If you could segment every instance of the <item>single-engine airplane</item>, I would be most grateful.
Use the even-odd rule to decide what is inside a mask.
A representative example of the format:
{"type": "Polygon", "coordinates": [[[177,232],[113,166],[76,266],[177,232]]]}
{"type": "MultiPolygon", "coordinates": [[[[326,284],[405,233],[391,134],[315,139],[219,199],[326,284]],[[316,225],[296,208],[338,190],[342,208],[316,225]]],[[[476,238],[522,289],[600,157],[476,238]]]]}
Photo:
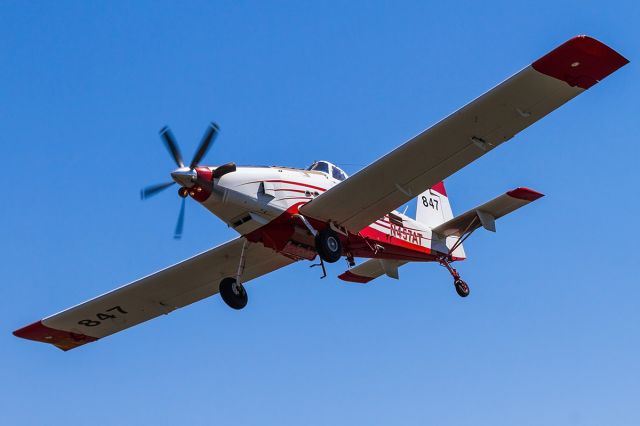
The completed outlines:
{"type": "Polygon", "coordinates": [[[511,190],[458,216],[453,215],[443,180],[508,140],[518,133],[626,64],[628,60],[604,44],[587,36],[578,36],[569,40],[465,106],[350,177],[337,166],[326,161],[316,161],[306,169],[276,166],[264,167],[239,167],[232,163],[216,166],[204,166],[200,163],[218,133],[218,126],[212,123],[208,128],[192,161],[186,167],[172,132],[166,126],[159,134],[178,167],[170,173],[173,181],[143,189],[142,197],[147,198],[177,183],[182,205],[176,229],[177,237],[182,231],[185,198],[191,197],[239,233],[238,237],[184,261],[15,331],[15,336],[51,344],[66,351],[115,333],[218,293],[232,309],[243,309],[248,300],[244,283],[298,261],[319,259],[319,265],[326,276],[324,265],[346,257],[348,269],[338,277],[347,282],[366,283],[382,275],[398,278],[398,268],[409,262],[436,262],[445,267],[453,278],[455,291],[464,298],[469,294],[469,288],[451,264],[465,258],[463,241],[479,227],[495,232],[495,220],[543,196],[540,192],[521,187],[511,190]],[[394,210],[417,197],[416,219],[394,210]],[[356,267],[355,258],[367,259],[356,267]]]}

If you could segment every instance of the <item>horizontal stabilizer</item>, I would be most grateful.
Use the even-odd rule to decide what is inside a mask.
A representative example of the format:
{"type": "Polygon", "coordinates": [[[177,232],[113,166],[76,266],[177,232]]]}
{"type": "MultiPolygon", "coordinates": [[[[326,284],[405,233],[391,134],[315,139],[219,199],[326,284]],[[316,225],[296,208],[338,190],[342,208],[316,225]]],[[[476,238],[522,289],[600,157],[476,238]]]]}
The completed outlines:
{"type": "Polygon", "coordinates": [[[346,281],[360,283],[366,283],[380,276],[385,275],[397,279],[399,278],[398,271],[399,267],[407,263],[406,261],[383,259],[370,259],[365,262],[351,269],[338,276],[341,280],[346,281]]]}
{"type": "Polygon", "coordinates": [[[544,195],[528,188],[517,188],[502,195],[446,222],[434,228],[433,232],[442,237],[455,236],[459,237],[482,226],[486,229],[493,232],[496,232],[495,220],[500,218],[531,202],[540,198],[544,195]]]}

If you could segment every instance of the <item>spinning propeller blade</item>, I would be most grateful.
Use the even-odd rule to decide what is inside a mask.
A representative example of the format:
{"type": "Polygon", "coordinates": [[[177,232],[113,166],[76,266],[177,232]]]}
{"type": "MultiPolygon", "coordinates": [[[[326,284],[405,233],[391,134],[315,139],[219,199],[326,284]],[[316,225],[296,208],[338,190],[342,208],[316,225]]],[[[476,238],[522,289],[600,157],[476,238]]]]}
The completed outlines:
{"type": "Polygon", "coordinates": [[[165,126],[159,132],[162,140],[172,156],[178,167],[184,167],[184,163],[179,149],[176,142],[175,137],[169,127],[165,126]]]}
{"type": "Polygon", "coordinates": [[[204,134],[199,146],[193,158],[189,167],[191,169],[195,168],[200,162],[207,152],[211,144],[219,131],[218,124],[211,122],[204,134]]]}
{"type": "Polygon", "coordinates": [[[170,186],[171,186],[176,183],[174,182],[167,182],[165,183],[148,186],[144,188],[140,191],[140,195],[142,200],[149,198],[154,195],[164,190],[170,186]]]}
{"type": "Polygon", "coordinates": [[[185,204],[186,198],[182,198],[181,206],[176,226],[174,233],[174,239],[180,239],[182,235],[184,223],[185,208],[186,202],[185,204]]]}

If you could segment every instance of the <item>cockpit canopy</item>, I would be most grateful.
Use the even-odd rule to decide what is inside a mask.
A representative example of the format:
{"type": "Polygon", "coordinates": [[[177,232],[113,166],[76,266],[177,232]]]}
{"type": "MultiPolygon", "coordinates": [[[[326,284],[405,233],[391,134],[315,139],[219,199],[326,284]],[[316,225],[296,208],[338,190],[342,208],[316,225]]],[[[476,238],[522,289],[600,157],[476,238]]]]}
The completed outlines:
{"type": "Polygon", "coordinates": [[[326,161],[317,161],[307,168],[307,170],[311,170],[321,172],[333,177],[335,179],[340,181],[344,181],[348,177],[346,173],[341,169],[333,164],[326,161]]]}

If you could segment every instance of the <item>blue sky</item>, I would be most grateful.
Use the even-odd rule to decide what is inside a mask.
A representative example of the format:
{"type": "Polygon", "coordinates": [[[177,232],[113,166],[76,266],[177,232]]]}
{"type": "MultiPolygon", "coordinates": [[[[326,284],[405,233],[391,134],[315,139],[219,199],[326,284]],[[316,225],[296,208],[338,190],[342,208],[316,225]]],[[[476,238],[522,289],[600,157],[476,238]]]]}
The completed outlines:
{"type": "Polygon", "coordinates": [[[561,5],[554,1],[460,2],[455,6],[425,2],[187,2],[28,2],[13,1],[0,4],[0,124],[3,158],[2,258],[0,423],[7,424],[261,424],[640,425],[640,356],[638,284],[638,117],[639,5],[628,0],[561,5]],[[465,301],[456,296],[447,271],[433,264],[415,264],[402,268],[400,282],[384,278],[365,286],[346,284],[335,278],[347,265],[342,262],[330,266],[330,278],[320,281],[318,272],[301,263],[248,284],[250,304],[243,312],[230,311],[217,296],[69,353],[13,337],[10,331],[232,238],[233,232],[195,203],[189,203],[183,241],[171,239],[180,202],[171,190],[142,204],[137,197],[140,187],[166,179],[173,165],[156,132],[169,123],[189,159],[210,119],[223,129],[206,163],[307,165],[316,159],[331,159],[351,174],[571,37],[582,32],[598,38],[632,60],[629,65],[446,182],[455,212],[460,212],[516,186],[530,186],[548,196],[498,223],[497,235],[479,231],[465,246],[470,259],[458,266],[473,292],[465,301]]]}

